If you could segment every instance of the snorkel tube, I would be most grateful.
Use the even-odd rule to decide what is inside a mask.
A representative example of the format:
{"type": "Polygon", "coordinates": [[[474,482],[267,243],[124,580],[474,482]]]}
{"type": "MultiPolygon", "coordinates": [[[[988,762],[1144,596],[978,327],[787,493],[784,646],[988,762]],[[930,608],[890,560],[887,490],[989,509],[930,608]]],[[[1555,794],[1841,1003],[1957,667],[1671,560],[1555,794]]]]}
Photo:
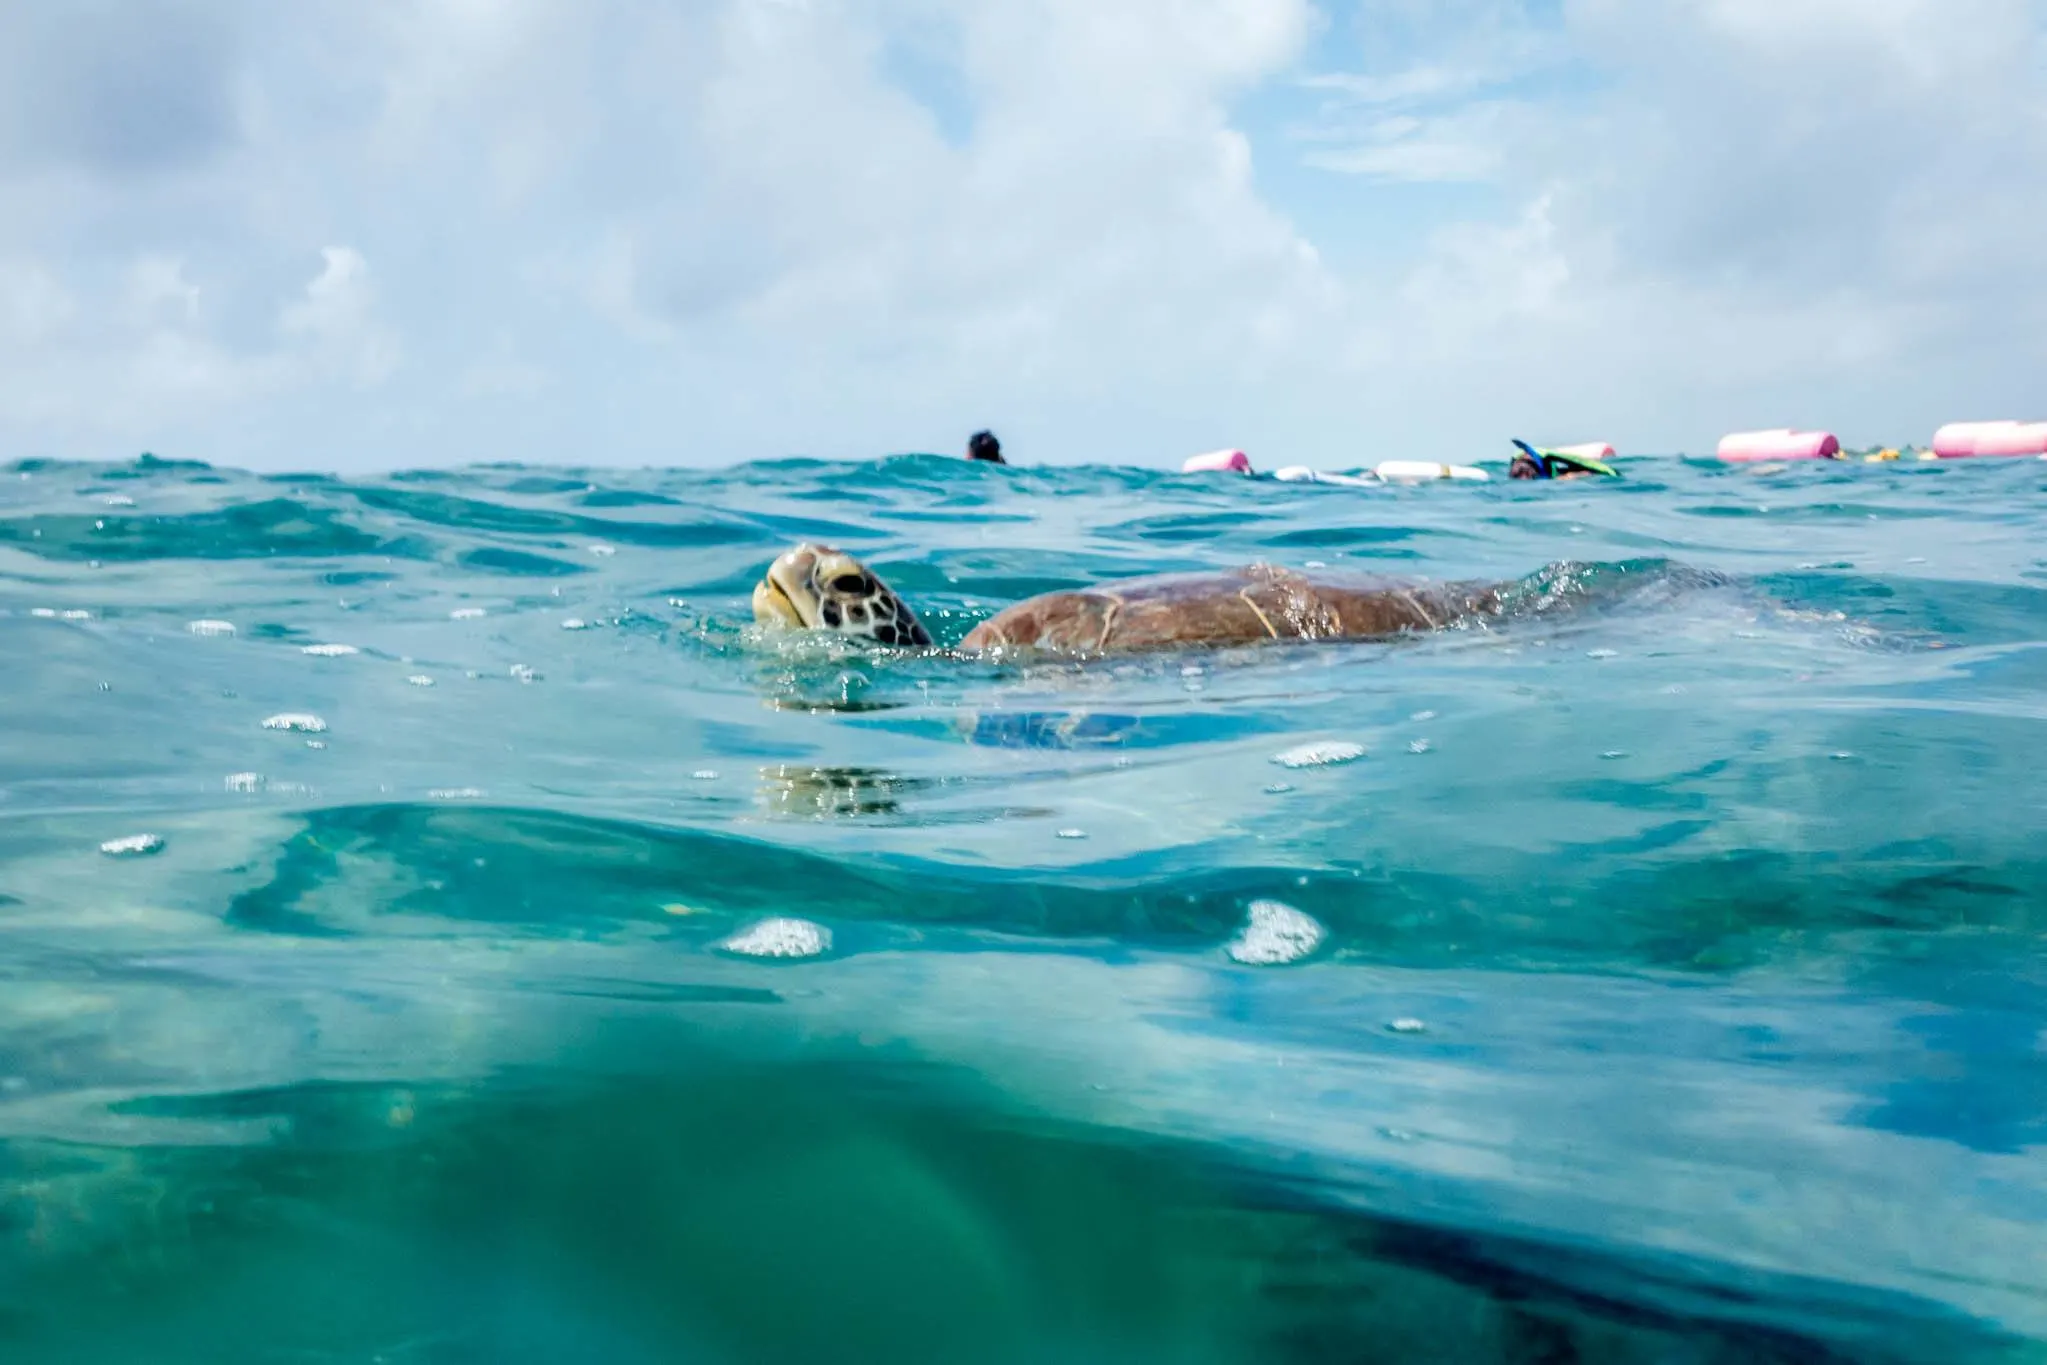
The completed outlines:
{"type": "Polygon", "coordinates": [[[1510,468],[1515,477],[1550,479],[1581,473],[1610,477],[1620,477],[1612,466],[1582,450],[1537,449],[1523,441],[1516,439],[1512,442],[1519,452],[1510,468]]]}

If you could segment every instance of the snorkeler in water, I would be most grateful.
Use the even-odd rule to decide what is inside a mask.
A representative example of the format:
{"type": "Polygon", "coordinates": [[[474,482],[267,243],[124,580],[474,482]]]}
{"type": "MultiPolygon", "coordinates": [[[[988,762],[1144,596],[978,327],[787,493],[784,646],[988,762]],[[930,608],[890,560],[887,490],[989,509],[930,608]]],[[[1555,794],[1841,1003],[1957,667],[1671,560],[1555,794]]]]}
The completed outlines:
{"type": "Polygon", "coordinates": [[[970,439],[967,448],[967,456],[970,460],[1000,464],[1006,463],[1002,455],[999,441],[991,431],[984,430],[976,432],[970,439]]]}
{"type": "Polygon", "coordinates": [[[1517,451],[1509,466],[1509,477],[1515,479],[1566,479],[1597,476],[1618,477],[1617,471],[1602,461],[1583,455],[1547,450],[1538,450],[1519,440],[1514,440],[1517,451]]]}

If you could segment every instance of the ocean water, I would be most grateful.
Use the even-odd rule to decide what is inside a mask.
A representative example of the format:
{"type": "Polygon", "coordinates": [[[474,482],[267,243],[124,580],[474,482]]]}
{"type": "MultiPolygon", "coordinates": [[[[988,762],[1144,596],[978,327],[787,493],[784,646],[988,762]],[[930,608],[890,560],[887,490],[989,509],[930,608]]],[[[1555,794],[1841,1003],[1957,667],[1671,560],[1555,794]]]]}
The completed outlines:
{"type": "Polygon", "coordinates": [[[263,476],[178,463],[8,465],[0,492],[0,1358],[10,1362],[2006,1362],[2047,1360],[2047,742],[2047,465],[2016,461],[1756,470],[1644,459],[1620,482],[1342,489],[1117,469],[1007,470],[912,456],[862,465],[784,462],[711,473],[491,466],[377,477],[263,476]],[[770,558],[806,538],[859,553],[948,641],[1022,596],[1137,573],[1247,563],[1521,583],[1508,620],[1423,638],[1054,664],[861,651],[750,631],[747,595],[770,558]]]}

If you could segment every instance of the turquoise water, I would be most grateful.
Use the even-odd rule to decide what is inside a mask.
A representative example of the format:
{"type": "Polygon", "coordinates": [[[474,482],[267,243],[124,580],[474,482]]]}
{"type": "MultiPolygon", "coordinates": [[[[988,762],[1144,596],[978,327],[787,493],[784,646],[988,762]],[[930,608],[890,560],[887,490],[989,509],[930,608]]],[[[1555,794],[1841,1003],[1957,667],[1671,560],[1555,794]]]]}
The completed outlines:
{"type": "Polygon", "coordinates": [[[931,1361],[2033,1361],[2047,1359],[2047,859],[2038,836],[2047,802],[2047,502],[2033,461],[1752,470],[1641,460],[1623,483],[1348,489],[1108,470],[1018,470],[916,456],[861,466],[792,462],[705,473],[487,467],[371,478],[265,477],[192,465],[13,465],[0,474],[0,972],[0,1354],[10,1362],[931,1361]],[[1527,581],[1512,620],[1426,639],[1054,665],[873,654],[754,637],[746,597],[769,558],[802,538],[860,553],[950,642],[1008,601],[1126,574],[1248,562],[1527,581]],[[1253,904],[1307,915],[1325,936],[1291,966],[1239,962],[1253,904]],[[776,916],[824,950],[797,961],[735,951],[776,916]],[[1349,761],[1283,766],[1304,745],[1349,761]]]}

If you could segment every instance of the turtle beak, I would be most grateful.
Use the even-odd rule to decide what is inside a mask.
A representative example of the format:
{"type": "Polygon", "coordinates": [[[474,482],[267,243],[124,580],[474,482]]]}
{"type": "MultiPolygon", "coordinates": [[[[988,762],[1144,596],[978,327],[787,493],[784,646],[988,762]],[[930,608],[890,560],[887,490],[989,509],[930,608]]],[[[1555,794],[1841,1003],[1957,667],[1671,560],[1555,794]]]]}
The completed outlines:
{"type": "Polygon", "coordinates": [[[802,545],[777,558],[769,567],[751,596],[756,623],[802,629],[815,627],[818,617],[818,603],[811,585],[813,572],[819,553],[818,547],[802,545]]]}

